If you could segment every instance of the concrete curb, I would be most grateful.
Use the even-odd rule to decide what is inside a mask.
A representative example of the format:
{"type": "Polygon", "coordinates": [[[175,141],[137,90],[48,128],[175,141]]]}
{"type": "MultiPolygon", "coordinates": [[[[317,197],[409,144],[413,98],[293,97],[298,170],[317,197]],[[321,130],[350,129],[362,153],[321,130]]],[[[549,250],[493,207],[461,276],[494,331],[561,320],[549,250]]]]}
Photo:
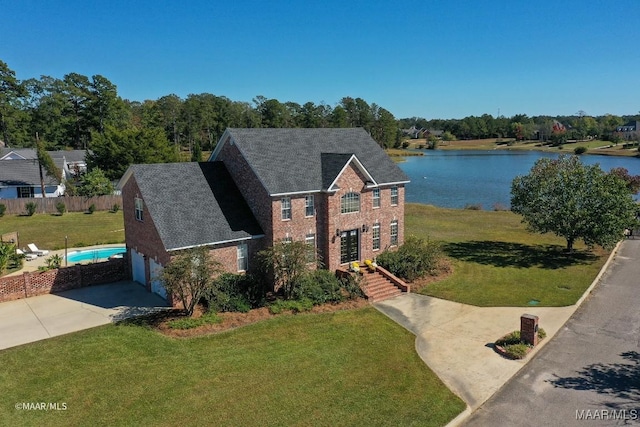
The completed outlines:
{"type": "MultiPolygon", "coordinates": [[[[591,284],[574,305],[569,307],[574,307],[571,314],[557,331],[540,342],[538,346],[534,347],[523,361],[525,362],[513,373],[512,378],[533,359],[538,352],[560,331],[577,310],[590,295],[593,290],[600,282],[602,277],[608,269],[618,253],[623,242],[621,239],[611,252],[608,258],[591,284]]],[[[473,412],[481,407],[494,395],[500,391],[509,380],[508,380],[483,402],[473,410],[465,400],[467,408],[463,411],[446,425],[446,427],[456,427],[462,424],[473,412]]],[[[464,401],[463,397],[459,396],[464,401]]]]}

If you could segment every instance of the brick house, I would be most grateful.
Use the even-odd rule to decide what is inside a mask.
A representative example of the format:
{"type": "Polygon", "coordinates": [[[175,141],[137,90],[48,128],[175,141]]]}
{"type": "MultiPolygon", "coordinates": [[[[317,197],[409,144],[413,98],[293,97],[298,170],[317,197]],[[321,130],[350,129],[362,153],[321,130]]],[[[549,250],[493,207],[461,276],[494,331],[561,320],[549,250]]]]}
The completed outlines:
{"type": "Polygon", "coordinates": [[[189,163],[131,165],[117,186],[122,189],[126,242],[134,280],[147,285],[150,290],[163,295],[163,289],[154,278],[177,250],[207,245],[228,272],[248,271],[256,252],[279,241],[302,241],[314,247],[326,268],[334,270],[353,261],[375,258],[381,251],[398,246],[404,241],[404,202],[407,177],[363,129],[226,129],[207,163],[189,163]]]}

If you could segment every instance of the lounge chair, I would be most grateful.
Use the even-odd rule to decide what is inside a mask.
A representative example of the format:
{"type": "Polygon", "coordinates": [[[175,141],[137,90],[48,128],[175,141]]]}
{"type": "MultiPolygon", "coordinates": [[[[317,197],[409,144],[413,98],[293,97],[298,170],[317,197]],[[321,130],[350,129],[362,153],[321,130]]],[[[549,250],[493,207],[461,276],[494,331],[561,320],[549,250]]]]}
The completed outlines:
{"type": "Polygon", "coordinates": [[[18,254],[20,256],[24,256],[27,261],[29,261],[37,258],[38,257],[37,254],[33,253],[26,253],[20,249],[16,249],[16,254],[18,254]]]}
{"type": "Polygon", "coordinates": [[[37,255],[38,256],[44,256],[49,254],[49,251],[47,250],[40,250],[35,244],[31,243],[32,244],[28,244],[27,246],[30,252],[37,255]]]}

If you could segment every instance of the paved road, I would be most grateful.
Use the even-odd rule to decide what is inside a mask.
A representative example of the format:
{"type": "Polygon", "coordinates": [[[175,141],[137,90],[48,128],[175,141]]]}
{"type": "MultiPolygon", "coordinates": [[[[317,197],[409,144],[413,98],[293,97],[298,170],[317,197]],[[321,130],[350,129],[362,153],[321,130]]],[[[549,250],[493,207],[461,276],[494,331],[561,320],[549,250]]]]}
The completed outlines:
{"type": "Polygon", "coordinates": [[[554,338],[515,376],[495,395],[482,406],[465,422],[465,426],[595,426],[640,425],[640,240],[628,240],[623,243],[617,257],[592,294],[554,338]]]}

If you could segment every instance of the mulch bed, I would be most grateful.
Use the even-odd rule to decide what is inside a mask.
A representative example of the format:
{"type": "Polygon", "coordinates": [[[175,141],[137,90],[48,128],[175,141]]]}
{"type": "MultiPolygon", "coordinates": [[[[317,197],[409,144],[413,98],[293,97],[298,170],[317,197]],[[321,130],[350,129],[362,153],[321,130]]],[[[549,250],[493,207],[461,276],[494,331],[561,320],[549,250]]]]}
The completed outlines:
{"type": "MultiPolygon", "coordinates": [[[[267,307],[253,309],[246,313],[233,312],[223,313],[218,313],[217,316],[221,318],[222,322],[214,324],[209,324],[190,329],[172,329],[168,327],[168,323],[172,320],[183,318],[184,314],[178,310],[169,310],[142,317],[121,322],[125,324],[138,324],[148,326],[167,336],[179,338],[201,336],[225,331],[248,325],[278,316],[289,315],[294,315],[290,311],[275,315],[270,313],[267,307]]],[[[324,313],[355,309],[370,305],[366,299],[359,298],[335,304],[326,304],[318,306],[314,306],[310,311],[299,314],[312,313],[324,313]]],[[[194,313],[194,317],[198,317],[202,315],[204,311],[202,307],[198,307],[194,313]]]]}

